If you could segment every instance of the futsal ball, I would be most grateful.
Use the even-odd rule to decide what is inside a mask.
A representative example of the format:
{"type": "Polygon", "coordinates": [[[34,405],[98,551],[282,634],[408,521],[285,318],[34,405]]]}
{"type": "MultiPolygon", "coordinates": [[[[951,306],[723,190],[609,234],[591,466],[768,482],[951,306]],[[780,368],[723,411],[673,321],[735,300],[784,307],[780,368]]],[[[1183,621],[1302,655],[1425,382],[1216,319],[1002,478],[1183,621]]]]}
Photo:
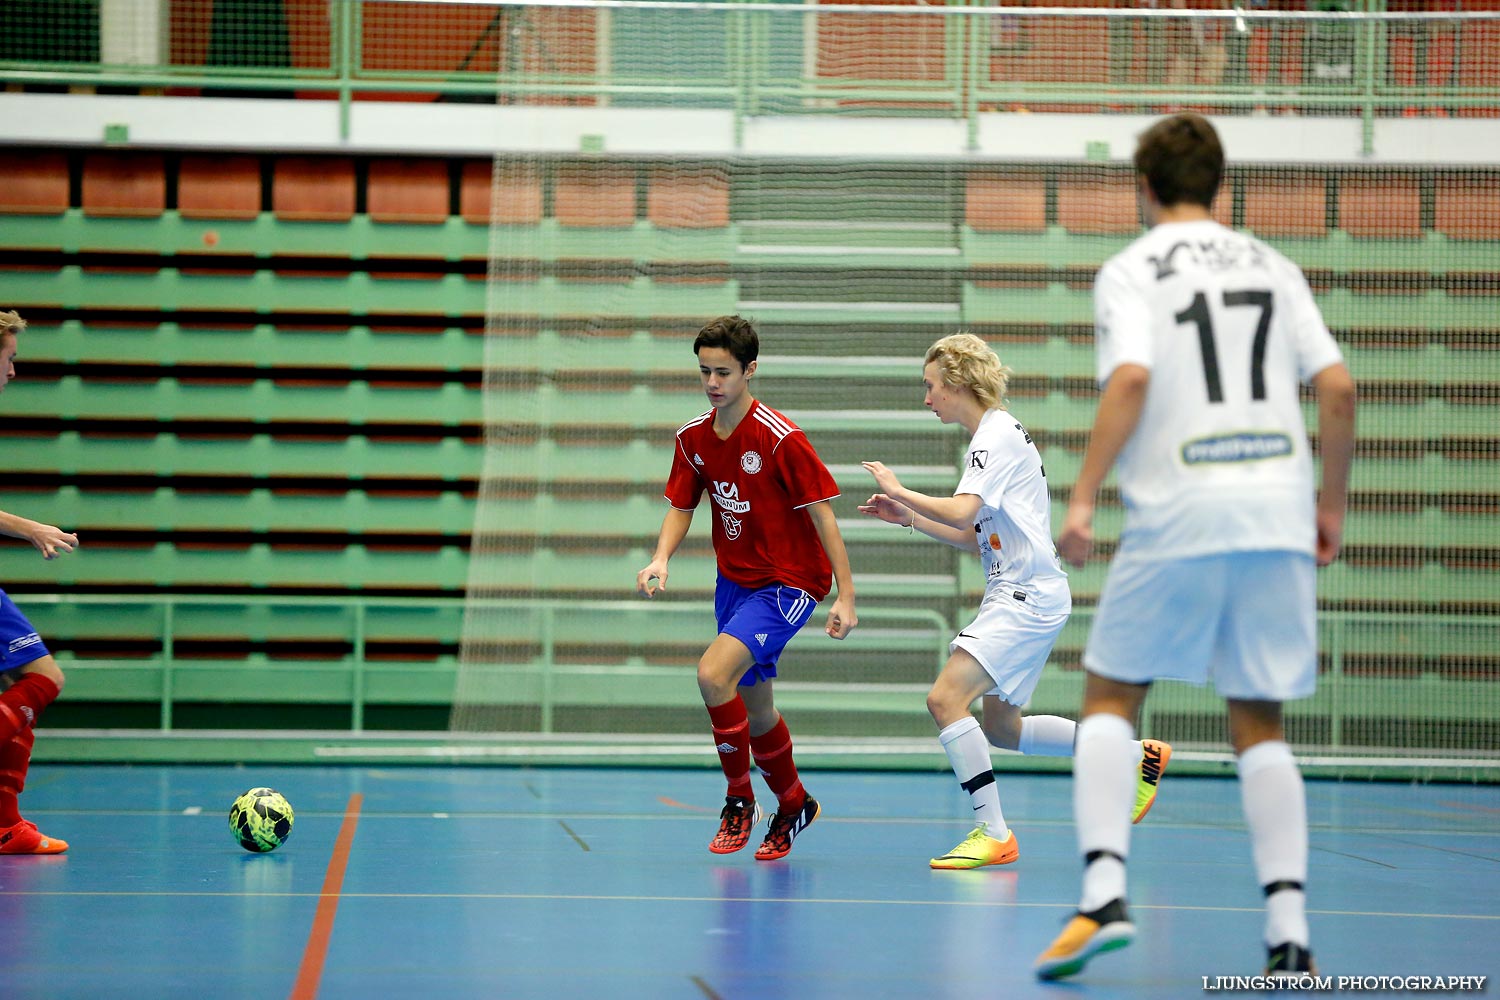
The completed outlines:
{"type": "Polygon", "coordinates": [[[244,792],[234,802],[229,812],[229,827],[236,842],[247,851],[261,853],[272,851],[283,843],[290,835],[294,820],[293,808],[283,795],[271,788],[257,787],[244,792]]]}

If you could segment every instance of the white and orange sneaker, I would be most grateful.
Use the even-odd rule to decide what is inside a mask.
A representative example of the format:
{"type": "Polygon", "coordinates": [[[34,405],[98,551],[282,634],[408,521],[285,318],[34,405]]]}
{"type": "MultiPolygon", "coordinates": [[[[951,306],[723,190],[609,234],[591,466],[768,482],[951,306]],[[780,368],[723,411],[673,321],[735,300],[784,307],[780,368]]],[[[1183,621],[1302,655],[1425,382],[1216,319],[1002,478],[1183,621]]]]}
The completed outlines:
{"type": "Polygon", "coordinates": [[[1124,899],[1117,899],[1090,913],[1077,912],[1050,946],[1035,961],[1034,970],[1038,978],[1045,981],[1061,979],[1079,973],[1095,955],[1125,947],[1134,939],[1135,929],[1128,916],[1124,899]]]}

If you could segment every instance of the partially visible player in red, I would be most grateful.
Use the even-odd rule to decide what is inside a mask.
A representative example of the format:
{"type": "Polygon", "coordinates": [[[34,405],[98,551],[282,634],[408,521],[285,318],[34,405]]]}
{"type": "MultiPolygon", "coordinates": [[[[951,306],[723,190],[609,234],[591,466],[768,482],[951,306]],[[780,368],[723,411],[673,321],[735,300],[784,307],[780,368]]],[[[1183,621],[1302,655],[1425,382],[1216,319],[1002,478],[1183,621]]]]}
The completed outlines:
{"type": "MultiPolygon", "coordinates": [[[[0,854],[57,854],[67,851],[67,842],[41,834],[34,824],[21,818],[17,799],[24,786],[34,741],[34,726],[43,709],[58,697],[65,677],[37,632],[4,591],[0,590],[0,719],[0,854]]],[[[52,526],[0,511],[0,534],[29,541],[47,560],[72,550],[79,544],[76,536],[52,526]]],[[[18,335],[27,323],[14,311],[0,312],[0,392],[13,377],[18,335]]]]}
{"type": "Polygon", "coordinates": [[[751,780],[751,756],[779,801],[756,857],[760,861],[785,857],[797,836],[819,815],[820,805],[802,786],[793,758],[791,736],[773,701],[772,681],[783,648],[813,614],[835,580],[838,593],[826,619],[825,633],[841,640],[858,624],[849,561],[831,504],[839,489],[802,431],[780,413],[754,399],[748,388],[757,368],[758,336],[752,324],[738,316],[723,316],[703,327],[694,342],[700,377],[712,408],[679,429],[665,496],[671,507],[664,519],[654,556],[637,576],[637,591],[648,599],[667,586],[669,561],[686,535],[704,491],[709,492],[713,512],[712,537],[718,565],[715,606],[718,634],[700,659],[697,676],[728,787],[719,830],[708,849],[722,855],[743,849],[762,814],[751,780]]]}

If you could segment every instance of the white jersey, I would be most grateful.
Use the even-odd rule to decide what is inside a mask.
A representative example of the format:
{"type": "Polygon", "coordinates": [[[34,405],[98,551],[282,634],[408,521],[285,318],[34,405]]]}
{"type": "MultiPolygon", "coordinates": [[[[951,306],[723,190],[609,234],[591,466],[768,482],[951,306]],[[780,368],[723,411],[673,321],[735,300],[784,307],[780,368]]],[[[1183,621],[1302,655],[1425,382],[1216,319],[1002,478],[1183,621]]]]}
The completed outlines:
{"type": "Polygon", "coordinates": [[[996,409],[985,412],[965,454],[963,475],[953,495],[976,494],[982,502],[973,525],[986,579],[986,595],[1003,588],[1041,614],[1062,614],[1071,611],[1071,593],[1052,540],[1049,494],[1040,454],[1022,425],[1007,411],[996,409]]]}
{"type": "Polygon", "coordinates": [[[1209,220],[1158,224],[1105,264],[1094,285],[1098,380],[1101,387],[1120,364],[1137,364],[1150,370],[1149,388],[1139,423],[1117,459],[1117,478],[1127,513],[1121,548],[1149,558],[1180,558],[1232,551],[1283,550],[1312,553],[1316,539],[1313,467],[1298,386],[1342,358],[1299,268],[1266,244],[1209,220]]]}

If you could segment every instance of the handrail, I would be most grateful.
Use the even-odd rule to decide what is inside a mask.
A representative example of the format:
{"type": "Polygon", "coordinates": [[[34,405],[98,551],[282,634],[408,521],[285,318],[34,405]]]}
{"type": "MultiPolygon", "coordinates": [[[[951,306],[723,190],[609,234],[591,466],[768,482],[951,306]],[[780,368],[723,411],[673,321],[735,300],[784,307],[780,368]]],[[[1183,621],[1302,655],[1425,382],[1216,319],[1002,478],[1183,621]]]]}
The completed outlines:
{"type": "MultiPolygon", "coordinates": [[[[711,606],[702,600],[646,602],[633,597],[616,600],[572,600],[556,598],[443,598],[347,596],[164,594],[93,594],[37,593],[22,596],[23,606],[78,605],[160,609],[162,693],[158,729],[172,731],[177,663],[174,645],[179,614],[182,608],[234,605],[247,607],[301,609],[337,609],[350,613],[344,636],[350,643],[351,730],[364,731],[367,674],[366,651],[370,613],[377,610],[434,609],[541,612],[537,638],[540,649],[540,690],[541,731],[553,731],[556,615],[564,611],[603,612],[704,617],[711,613],[711,606]]],[[[1338,679],[1327,687],[1336,706],[1342,696],[1350,628],[1362,625],[1384,625],[1399,628],[1441,629],[1454,627],[1500,629],[1500,618],[1445,614],[1324,611],[1319,616],[1328,658],[1327,676],[1338,679]]],[[[859,611],[863,624],[908,622],[932,629],[934,677],[947,657],[951,625],[943,615],[931,609],[900,609],[873,607],[859,611]]],[[[1333,711],[1332,745],[1341,745],[1341,712],[1333,711]]],[[[1086,620],[1094,614],[1091,607],[1076,610],[1075,619],[1086,620]]]]}
{"type": "MultiPolygon", "coordinates": [[[[664,602],[651,602],[628,596],[618,600],[505,597],[490,598],[341,595],[205,594],[129,594],[36,592],[20,595],[19,603],[27,605],[51,605],[66,604],[124,606],[208,606],[240,604],[244,606],[354,608],[551,608],[555,610],[616,611],[637,608],[641,613],[680,612],[700,614],[711,604],[700,600],[664,602]]],[[[1320,623],[1336,622],[1450,626],[1500,626],[1500,618],[1451,613],[1324,610],[1319,612],[1320,623]]],[[[874,607],[860,610],[861,620],[900,617],[921,619],[946,629],[951,626],[940,613],[926,609],[898,609],[874,607]]],[[[1075,616],[1090,616],[1094,608],[1081,606],[1073,611],[1075,616]]]]}
{"type": "MultiPolygon", "coordinates": [[[[636,614],[712,616],[712,604],[703,601],[649,602],[634,598],[618,600],[573,600],[553,598],[409,598],[405,597],[166,594],[81,594],[42,593],[23,595],[22,602],[29,606],[67,605],[160,608],[162,645],[162,698],[159,729],[172,730],[176,660],[174,648],[176,613],[183,607],[237,606],[293,609],[324,608],[348,611],[351,617],[345,638],[351,643],[351,729],[364,731],[366,680],[366,650],[371,609],[447,609],[542,612],[538,641],[542,655],[542,730],[550,733],[554,705],[551,685],[555,666],[556,616],[559,611],[604,611],[636,614]]],[[[859,612],[862,623],[909,621],[932,628],[934,635],[935,674],[947,655],[948,622],[939,612],[929,609],[866,608],[859,612]]]]}
{"type": "MultiPolygon", "coordinates": [[[[716,75],[647,78],[573,71],[383,70],[364,66],[365,0],[330,5],[327,65],[274,69],[165,64],[136,66],[0,59],[0,82],[148,88],[183,87],[273,90],[329,88],[339,103],[340,136],[348,138],[353,98],[376,92],[434,93],[457,96],[492,96],[500,102],[531,97],[661,97],[663,106],[686,106],[671,99],[682,98],[732,109],[736,146],[743,142],[745,120],[775,107],[775,99],[804,101],[799,113],[837,102],[911,103],[900,114],[964,120],[973,149],[983,107],[1097,103],[1138,111],[1170,103],[1249,108],[1269,103],[1288,108],[1329,107],[1360,115],[1368,147],[1376,114],[1385,109],[1418,105],[1425,109],[1455,110],[1500,104],[1500,86],[1459,86],[1456,67],[1442,85],[1404,86],[1385,80],[1388,36],[1392,27],[1441,25],[1448,29],[1500,21],[1500,11],[1390,12],[1381,0],[1359,0],[1357,11],[1182,10],[1173,8],[1043,7],[988,6],[972,0],[943,5],[798,4],[717,0],[471,0],[471,7],[569,9],[604,15],[634,10],[721,15],[724,57],[716,75]],[[990,64],[998,17],[1010,26],[1061,22],[1116,24],[1227,23],[1229,32],[1248,32],[1277,25],[1336,24],[1351,30],[1349,79],[1335,83],[1221,82],[1199,87],[1135,83],[1069,82],[1055,74],[1040,80],[994,80],[990,64]],[[850,18],[945,18],[941,73],[927,80],[893,80],[777,74],[770,25],[774,18],[850,18]]],[[[410,8],[403,31],[420,36],[422,9],[451,6],[454,0],[399,0],[410,8]]]]}

